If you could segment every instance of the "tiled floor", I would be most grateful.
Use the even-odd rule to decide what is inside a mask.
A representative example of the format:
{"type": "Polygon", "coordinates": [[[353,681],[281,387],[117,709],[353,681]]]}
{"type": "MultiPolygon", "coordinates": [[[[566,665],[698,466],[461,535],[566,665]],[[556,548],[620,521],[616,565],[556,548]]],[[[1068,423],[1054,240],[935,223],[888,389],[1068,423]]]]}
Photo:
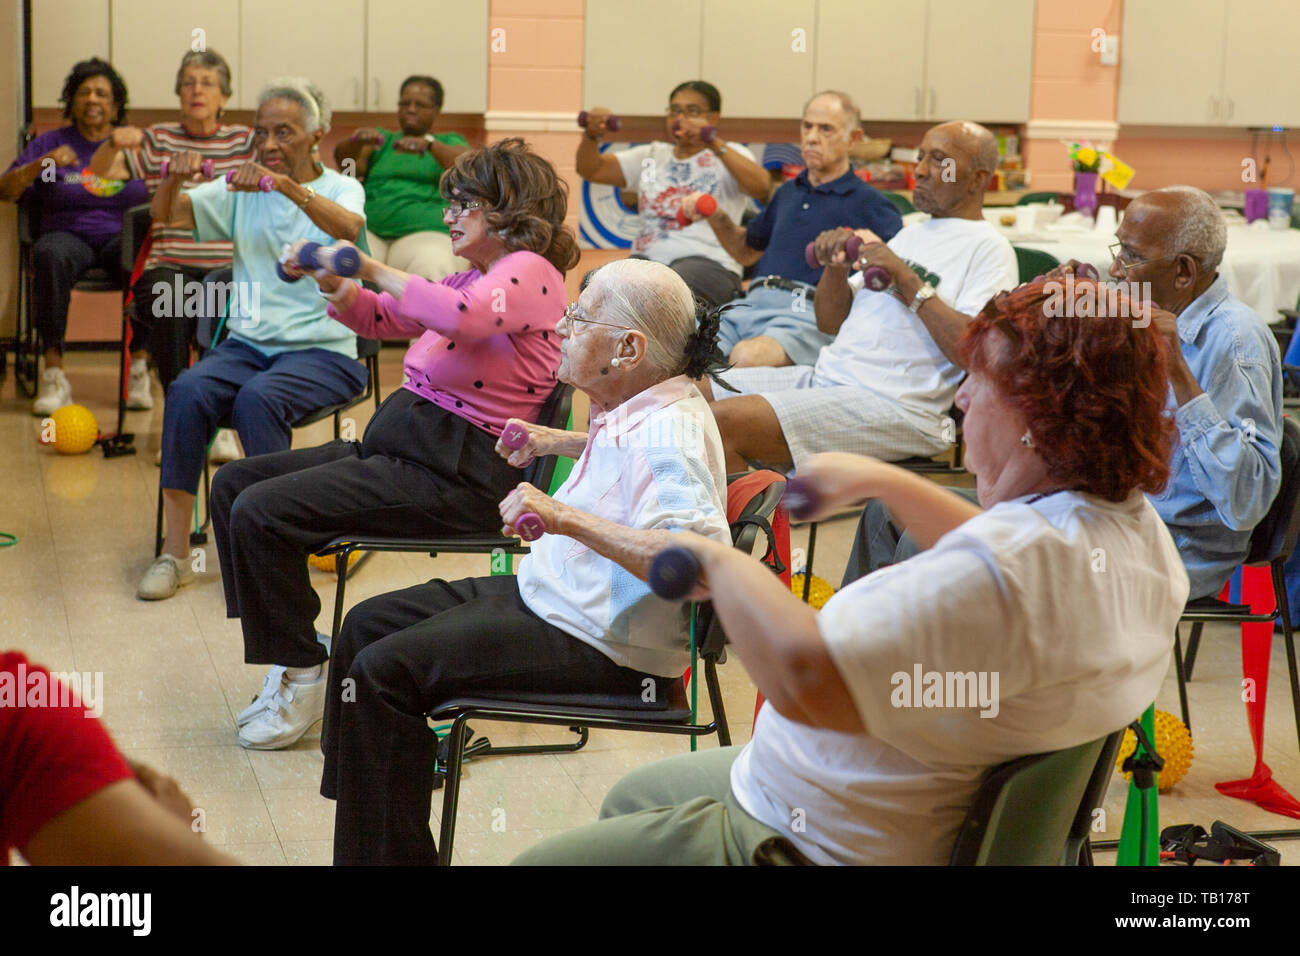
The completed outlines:
{"type": "MultiPolygon", "coordinates": [[[[259,688],[264,669],[243,664],[239,623],[225,619],[215,549],[206,547],[207,572],[172,600],[146,604],[133,596],[137,579],[151,558],[161,409],[128,417],[139,454],[106,461],[98,451],[68,458],[38,444],[39,424],[9,378],[0,392],[0,529],[19,535],[19,545],[0,551],[0,646],[17,649],[54,670],[103,671],[105,692],[104,719],[122,749],[176,777],[204,813],[208,840],[250,864],[327,864],[331,858],[332,805],[317,794],[321,762],[316,731],[290,751],[259,753],[237,747],[233,717],[259,688]]],[[[596,732],[584,752],[558,756],[500,757],[470,762],[465,773],[456,849],[458,863],[501,864],[546,835],[594,820],[602,797],[624,772],[653,759],[687,750],[682,738],[596,732]]],[[[1215,793],[1213,782],[1250,775],[1253,760],[1240,698],[1240,661],[1234,636],[1223,628],[1206,639],[1191,692],[1197,756],[1187,777],[1159,802],[1161,823],[1227,821],[1243,829],[1281,829],[1295,822],[1215,793]]],[[[487,572],[484,557],[376,554],[349,583],[349,602],[438,576],[452,578],[487,572]]],[[[1266,731],[1266,757],[1280,783],[1300,795],[1300,771],[1282,648],[1276,643],[1271,677],[1272,699],[1266,731]]],[[[68,357],[75,400],[91,408],[103,428],[112,429],[116,377],[112,355],[75,352],[68,357]]],[[[755,691],[735,655],[720,671],[735,742],[747,741],[755,691]]],[[[822,524],[817,549],[816,572],[837,584],[855,527],[853,520],[822,524]]],[[[505,725],[482,725],[495,742],[555,740],[562,731],[505,725]]],[[[1126,785],[1116,776],[1106,801],[1102,839],[1117,837],[1126,785]]],[[[313,571],[323,610],[317,626],[328,631],[333,608],[333,576],[313,571]]],[[[386,391],[400,380],[400,349],[382,355],[386,391]]],[[[295,434],[295,447],[308,446],[330,438],[328,422],[295,434]]],[[[1176,687],[1170,674],[1158,705],[1177,713],[1176,687]]],[[[1300,843],[1280,843],[1286,862],[1300,860],[1300,843]]],[[[359,435],[373,406],[365,407],[355,423],[359,435]]],[[[803,546],[806,532],[796,528],[793,544],[803,546]]]]}

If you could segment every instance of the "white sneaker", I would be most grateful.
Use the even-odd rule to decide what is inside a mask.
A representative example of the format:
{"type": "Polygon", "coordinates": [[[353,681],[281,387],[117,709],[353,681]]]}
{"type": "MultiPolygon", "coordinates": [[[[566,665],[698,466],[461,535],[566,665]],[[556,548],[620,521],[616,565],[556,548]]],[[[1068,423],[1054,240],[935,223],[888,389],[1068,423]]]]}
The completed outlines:
{"type": "Polygon", "coordinates": [[[271,750],[287,748],[299,740],[310,728],[323,719],[327,681],[324,674],[316,680],[308,683],[291,682],[283,674],[278,686],[264,709],[239,730],[238,743],[246,749],[271,750]]]}
{"type": "Polygon", "coordinates": [[[259,693],[247,707],[236,716],[236,723],[238,727],[243,727],[256,717],[269,706],[271,698],[278,689],[285,671],[285,665],[275,665],[270,668],[265,676],[259,693]]]}
{"type": "Polygon", "coordinates": [[[70,384],[62,368],[46,368],[41,377],[38,394],[32,406],[32,415],[45,416],[51,414],[59,408],[72,403],[72,397],[70,384]]]}
{"type": "Polygon", "coordinates": [[[182,561],[169,554],[164,553],[154,560],[146,571],[137,588],[137,596],[144,600],[160,600],[172,597],[180,586],[192,584],[194,577],[194,573],[188,561],[182,561]]]}
{"type": "Polygon", "coordinates": [[[210,461],[218,463],[233,461],[242,458],[243,454],[237,441],[236,433],[229,429],[220,429],[213,442],[208,455],[210,461]]]}
{"type": "Polygon", "coordinates": [[[151,393],[151,383],[146,360],[142,359],[136,359],[131,362],[126,408],[130,410],[149,410],[153,408],[153,401],[151,393]]]}

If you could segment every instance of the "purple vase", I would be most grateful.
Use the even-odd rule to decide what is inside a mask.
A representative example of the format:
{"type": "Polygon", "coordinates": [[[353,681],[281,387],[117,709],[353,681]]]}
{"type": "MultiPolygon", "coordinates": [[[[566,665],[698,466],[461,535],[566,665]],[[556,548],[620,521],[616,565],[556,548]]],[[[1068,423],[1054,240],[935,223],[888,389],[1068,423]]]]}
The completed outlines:
{"type": "Polygon", "coordinates": [[[1098,176],[1098,172],[1088,172],[1076,171],[1074,175],[1075,181],[1075,192],[1074,203],[1076,211],[1089,216],[1095,216],[1098,203],[1096,189],[1098,176]]]}

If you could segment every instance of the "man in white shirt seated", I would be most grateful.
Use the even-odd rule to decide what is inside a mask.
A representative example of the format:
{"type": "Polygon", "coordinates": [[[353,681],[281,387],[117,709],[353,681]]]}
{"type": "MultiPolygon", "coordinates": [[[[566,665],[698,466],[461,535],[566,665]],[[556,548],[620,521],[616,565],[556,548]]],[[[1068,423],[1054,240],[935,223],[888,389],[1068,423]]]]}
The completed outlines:
{"type": "Polygon", "coordinates": [[[898,466],[847,454],[816,455],[800,470],[817,491],[814,518],[866,497],[883,499],[929,551],[846,586],[818,612],[799,601],[758,561],[687,531],[673,537],[699,559],[703,580],[693,597],[709,596],[734,648],[765,699],[749,744],[674,757],[634,771],[611,789],[596,823],[545,841],[516,862],[551,864],[746,864],[795,859],[822,864],[942,864],[948,860],[959,827],[985,773],[1004,761],[1092,742],[1132,722],[1156,695],[1170,664],[1174,628],[1188,593],[1188,578],[1167,528],[1143,493],[1158,491],[1167,481],[1175,426],[1164,414],[1167,354],[1154,327],[1135,328],[1125,309],[1112,317],[1051,317],[1043,286],[1026,286],[992,300],[971,323],[962,346],[971,372],[956,396],[966,422],[967,460],[985,510],[898,466]]]}
{"type": "Polygon", "coordinates": [[[730,398],[715,389],[713,408],[723,438],[729,471],[744,470],[748,461],[798,467],[811,453],[845,450],[889,460],[941,453],[953,439],[953,429],[944,422],[962,376],[955,346],[969,320],[995,292],[1017,284],[1016,256],[1008,241],[982,218],[982,202],[988,180],[998,161],[996,141],[984,127],[963,121],[930,128],[919,147],[914,203],[932,219],[903,229],[887,243],[870,242],[852,264],[844,254],[847,231],[829,231],[817,238],[818,257],[825,265],[813,299],[819,330],[837,337],[822,350],[814,366],[732,369],[722,377],[742,394],[730,398]],[[887,292],[865,290],[860,274],[851,276],[851,266],[887,269],[892,283],[887,292]]]}

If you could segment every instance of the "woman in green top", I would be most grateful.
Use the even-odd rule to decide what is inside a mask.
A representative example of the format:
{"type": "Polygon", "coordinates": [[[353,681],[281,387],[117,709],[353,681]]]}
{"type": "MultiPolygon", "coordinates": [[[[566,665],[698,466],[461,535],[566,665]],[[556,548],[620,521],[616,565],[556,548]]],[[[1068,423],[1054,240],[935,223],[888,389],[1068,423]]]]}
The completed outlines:
{"type": "Polygon", "coordinates": [[[377,128],[362,128],[336,146],[334,156],[340,170],[365,182],[367,234],[372,256],[398,270],[436,280],[469,267],[465,261],[455,256],[442,214],[445,204],[438,187],[442,174],[467,147],[466,139],[457,133],[432,133],[432,128],[442,108],[444,95],[441,83],[429,76],[410,76],[401,84],[398,107],[399,133],[377,128]]]}

